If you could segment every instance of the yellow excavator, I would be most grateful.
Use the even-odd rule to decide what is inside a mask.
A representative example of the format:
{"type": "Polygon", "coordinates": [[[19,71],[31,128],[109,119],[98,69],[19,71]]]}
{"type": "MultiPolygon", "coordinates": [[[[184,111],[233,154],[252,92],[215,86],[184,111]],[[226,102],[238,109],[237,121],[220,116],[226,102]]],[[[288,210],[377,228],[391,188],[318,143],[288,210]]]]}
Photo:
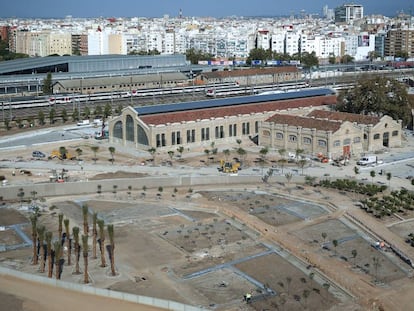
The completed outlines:
{"type": "Polygon", "coordinates": [[[50,159],[57,158],[61,160],[67,159],[72,160],[76,159],[76,156],[75,156],[68,151],[64,154],[62,155],[59,150],[53,150],[50,155],[49,157],[50,159]]]}
{"type": "Polygon", "coordinates": [[[227,162],[224,160],[220,160],[220,167],[219,165],[218,170],[219,172],[228,173],[237,173],[240,169],[241,171],[240,162],[227,162]]]}

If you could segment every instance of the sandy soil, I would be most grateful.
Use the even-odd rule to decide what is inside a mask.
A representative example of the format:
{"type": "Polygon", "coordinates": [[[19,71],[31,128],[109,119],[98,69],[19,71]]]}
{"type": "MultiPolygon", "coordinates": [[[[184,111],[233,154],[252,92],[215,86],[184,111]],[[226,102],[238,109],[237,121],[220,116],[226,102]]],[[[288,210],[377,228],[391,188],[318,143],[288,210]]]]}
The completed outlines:
{"type": "MultiPolygon", "coordinates": [[[[386,221],[379,221],[355,207],[351,197],[324,189],[320,190],[309,187],[297,188],[293,185],[270,184],[247,185],[220,193],[207,188],[194,189],[200,196],[189,196],[186,189],[180,189],[173,199],[173,189],[164,189],[162,198],[158,197],[156,189],[148,189],[145,197],[129,199],[126,193],[96,195],[91,193],[87,204],[108,223],[114,223],[116,230],[116,248],[117,276],[109,277],[109,267],[99,268],[100,259],[90,259],[90,272],[95,286],[178,301],[183,303],[209,306],[218,310],[302,310],[378,310],[380,304],[387,310],[410,310],[412,282],[388,254],[381,254],[381,285],[373,282],[376,273],[372,267],[373,249],[366,240],[360,237],[360,232],[341,223],[346,210],[382,235],[399,245],[405,242],[385,227],[386,221]],[[260,291],[240,273],[253,277],[281,295],[275,296],[260,291]],[[287,260],[276,252],[266,253],[272,243],[282,246],[295,256],[287,260]],[[355,299],[341,300],[340,294],[331,288],[338,284],[354,295],[355,299]],[[248,291],[253,291],[257,299],[250,305],[244,305],[241,295],[248,291]],[[328,280],[310,279],[308,266],[326,275],[328,280]],[[186,279],[187,275],[222,265],[226,265],[209,273],[186,279]],[[346,239],[335,248],[323,249],[322,243],[331,243],[333,239],[346,239]],[[292,200],[298,198],[319,203],[292,206],[292,200]],[[319,205],[331,201],[342,209],[319,209],[319,205]],[[294,258],[299,258],[306,270],[292,264],[294,258]],[[355,261],[350,254],[353,248],[359,251],[355,261]],[[332,284],[328,292],[323,285],[325,281],[332,284]],[[321,232],[327,232],[326,242],[321,236],[321,232]],[[261,193],[252,194],[255,189],[261,193]]],[[[121,306],[118,302],[78,294],[2,277],[0,282],[1,308],[36,311],[79,308],[92,305],[104,310],[121,306]],[[42,301],[45,289],[50,295],[50,302],[42,301]]],[[[57,214],[62,211],[71,224],[82,228],[82,214],[76,198],[46,198],[40,222],[57,235],[57,214]],[[47,210],[52,205],[57,205],[57,210],[47,210]]],[[[0,254],[2,265],[31,273],[37,273],[37,267],[30,266],[31,248],[0,254]]],[[[0,217],[0,225],[21,223],[28,219],[26,213],[13,213],[0,217]]],[[[121,172],[94,174],[90,178],[129,178],[131,173],[121,172]]],[[[81,277],[72,274],[72,268],[65,266],[62,279],[81,283],[81,277]]],[[[116,160],[125,163],[138,163],[142,160],[126,154],[116,154],[116,160]]],[[[200,156],[185,160],[186,165],[205,166],[205,157],[200,156]]],[[[85,147],[84,159],[92,160],[92,153],[85,147]]],[[[33,182],[37,182],[45,176],[32,175],[33,182]]],[[[30,237],[30,224],[23,229],[30,237]]],[[[103,152],[103,161],[111,157],[103,152]]],[[[127,305],[119,310],[128,310],[132,306],[127,305]]],[[[246,163],[254,163],[253,155],[246,163]]],[[[27,176],[14,176],[23,180],[27,176]]],[[[157,158],[158,164],[164,160],[157,158]]]]}
{"type": "Polygon", "coordinates": [[[92,295],[88,295],[59,288],[39,284],[7,276],[0,276],[0,311],[51,311],[62,310],[66,311],[81,310],[100,310],[105,311],[122,310],[156,311],[161,309],[146,306],[103,297],[99,297],[92,295]]]}

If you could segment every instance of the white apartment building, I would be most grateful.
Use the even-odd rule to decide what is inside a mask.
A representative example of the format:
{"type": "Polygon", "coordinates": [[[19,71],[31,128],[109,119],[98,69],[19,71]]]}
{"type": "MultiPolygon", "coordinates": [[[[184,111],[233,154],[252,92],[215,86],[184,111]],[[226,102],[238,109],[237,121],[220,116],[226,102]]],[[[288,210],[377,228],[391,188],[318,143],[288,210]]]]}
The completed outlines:
{"type": "Polygon", "coordinates": [[[350,55],[357,61],[366,60],[371,52],[375,51],[375,40],[376,34],[369,34],[365,32],[349,35],[344,38],[345,42],[345,54],[350,55]]]}
{"type": "Polygon", "coordinates": [[[271,37],[270,32],[267,30],[259,30],[257,33],[257,48],[261,48],[265,50],[266,50],[270,49],[270,45],[271,37]]]}
{"type": "Polygon", "coordinates": [[[164,38],[162,47],[161,54],[175,54],[176,52],[176,40],[175,31],[172,29],[167,29],[164,34],[164,38]]]}
{"type": "Polygon", "coordinates": [[[287,54],[291,55],[295,54],[299,52],[300,41],[301,37],[299,33],[289,31],[289,32],[286,33],[285,46],[285,50],[287,54]]]}
{"type": "Polygon", "coordinates": [[[108,42],[109,38],[108,37],[110,33],[108,30],[101,30],[101,28],[98,29],[88,30],[88,55],[104,55],[109,54],[109,47],[108,42]]]}
{"type": "Polygon", "coordinates": [[[277,33],[272,33],[271,39],[271,43],[272,51],[277,53],[284,54],[285,52],[285,32],[279,32],[277,33]]]}
{"type": "Polygon", "coordinates": [[[307,47],[309,48],[309,52],[315,51],[316,56],[319,58],[328,58],[331,56],[342,56],[343,54],[344,38],[340,37],[331,37],[324,35],[318,35],[311,39],[308,38],[307,43],[307,47]]]}

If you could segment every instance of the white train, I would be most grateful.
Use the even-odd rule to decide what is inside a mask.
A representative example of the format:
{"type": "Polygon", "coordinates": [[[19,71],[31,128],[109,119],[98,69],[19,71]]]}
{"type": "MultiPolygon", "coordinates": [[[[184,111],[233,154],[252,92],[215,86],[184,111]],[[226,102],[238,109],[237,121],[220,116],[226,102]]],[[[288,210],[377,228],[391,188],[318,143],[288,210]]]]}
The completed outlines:
{"type": "MultiPolygon", "coordinates": [[[[147,89],[143,89],[119,92],[86,94],[57,94],[49,96],[33,96],[25,97],[0,99],[0,103],[3,109],[16,109],[53,106],[55,105],[85,102],[106,101],[136,97],[158,96],[188,94],[203,92],[212,87],[211,85],[193,85],[195,86],[173,87],[169,88],[147,89]]],[[[218,87],[225,87],[230,85],[234,85],[234,83],[224,83],[215,85],[218,87]]]]}

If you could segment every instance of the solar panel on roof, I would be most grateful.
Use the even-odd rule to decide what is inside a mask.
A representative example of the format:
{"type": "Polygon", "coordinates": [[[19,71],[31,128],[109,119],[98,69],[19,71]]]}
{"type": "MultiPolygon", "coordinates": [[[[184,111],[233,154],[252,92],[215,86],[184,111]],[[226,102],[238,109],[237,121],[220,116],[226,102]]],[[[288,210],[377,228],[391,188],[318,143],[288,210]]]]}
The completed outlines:
{"type": "Polygon", "coordinates": [[[136,107],[134,108],[138,115],[147,115],[171,112],[178,112],[182,111],[212,108],[249,104],[281,100],[297,99],[302,98],[320,96],[334,95],[335,91],[328,88],[322,88],[318,89],[310,89],[292,92],[262,95],[256,95],[218,99],[188,102],[157,105],[136,107]]]}

